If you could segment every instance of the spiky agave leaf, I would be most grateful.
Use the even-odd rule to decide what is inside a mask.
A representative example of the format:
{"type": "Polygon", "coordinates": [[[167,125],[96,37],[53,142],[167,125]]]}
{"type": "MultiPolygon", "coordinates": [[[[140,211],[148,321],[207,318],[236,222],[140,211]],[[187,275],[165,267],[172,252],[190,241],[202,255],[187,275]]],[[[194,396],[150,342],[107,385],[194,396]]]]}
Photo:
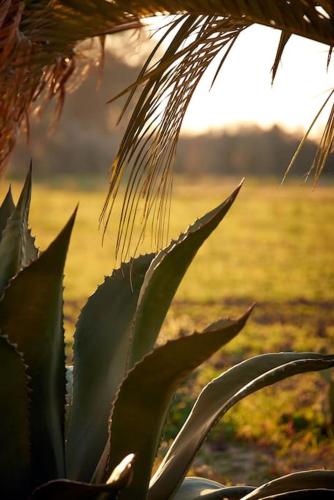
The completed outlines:
{"type": "Polygon", "coordinates": [[[0,375],[1,379],[0,390],[0,408],[1,412],[0,441],[1,445],[0,460],[1,479],[0,484],[1,497],[5,500],[24,498],[28,496],[30,487],[31,457],[30,412],[29,381],[23,357],[14,345],[10,343],[9,338],[0,335],[0,375]]]}
{"type": "Polygon", "coordinates": [[[23,352],[31,380],[32,393],[31,402],[31,430],[32,482],[35,486],[52,479],[64,476],[64,417],[65,395],[65,358],[62,303],[64,265],[75,216],[75,212],[64,228],[41,256],[17,275],[6,289],[0,301],[0,331],[23,352]]]}
{"type": "Polygon", "coordinates": [[[34,244],[34,239],[31,234],[28,223],[31,195],[31,176],[32,172],[30,167],[16,207],[13,203],[10,191],[8,193],[0,212],[4,226],[0,239],[0,290],[6,286],[10,279],[18,273],[21,269],[25,267],[37,258],[38,252],[34,244]]]}
{"type": "Polygon", "coordinates": [[[148,254],[124,264],[112,273],[89,299],[82,311],[78,321],[74,338],[74,362],[72,403],[69,416],[66,451],[68,477],[75,480],[90,481],[108,437],[108,420],[111,406],[117,391],[127,372],[132,340],[131,324],[135,313],[139,294],[146,272],[155,254],[148,254]]]}
{"type": "Polygon", "coordinates": [[[133,342],[130,363],[131,367],[153,348],[169,307],[187,269],[204,242],[223,220],[234,202],[241,187],[241,183],[224,202],[200,218],[188,228],[186,232],[181,234],[177,240],[171,242],[168,247],[160,251],[152,261],[144,280],[140,294],[132,328],[133,342]]]}
{"type": "Polygon", "coordinates": [[[224,498],[235,499],[240,499],[255,489],[254,487],[246,486],[225,487],[215,481],[214,481],[199,477],[186,477],[173,499],[176,500],[220,500],[224,498]]]}
{"type": "MultiPolygon", "coordinates": [[[[302,471],[284,476],[271,481],[261,486],[248,494],[244,498],[244,500],[258,500],[269,497],[274,499],[274,495],[287,494],[291,494],[291,498],[294,498],[291,493],[303,490],[305,490],[311,499],[312,490],[316,490],[321,489],[330,491],[333,496],[334,484],[334,470],[312,470],[310,471],[302,471]]],[[[314,498],[321,498],[321,496],[318,497],[313,491],[314,498]]],[[[301,495],[300,498],[304,498],[301,495]]]]}
{"type": "Polygon", "coordinates": [[[106,483],[98,485],[67,480],[55,480],[45,484],[35,490],[32,496],[32,500],[59,500],[60,498],[63,500],[96,500],[104,498],[103,494],[107,494],[108,500],[116,500],[119,496],[120,492],[131,482],[133,463],[136,457],[132,454],[127,455],[120,464],[116,466],[106,483]]]}
{"type": "Polygon", "coordinates": [[[12,195],[11,191],[11,187],[9,187],[8,191],[1,205],[0,210],[0,242],[2,238],[3,229],[4,230],[7,224],[8,219],[13,212],[15,208],[15,206],[12,195]]]}
{"type": "Polygon", "coordinates": [[[187,269],[200,247],[223,219],[232,205],[240,189],[240,184],[236,190],[222,203],[199,219],[166,248],[157,254],[151,254],[138,257],[124,264],[109,277],[105,281],[89,299],[80,316],[76,330],[74,344],[74,373],[73,404],[70,412],[67,442],[67,461],[69,478],[86,481],[90,479],[107,440],[108,416],[117,390],[129,368],[131,367],[153,348],[173,297],[187,269]],[[99,405],[94,404],[98,398],[99,405]]]}
{"type": "Polygon", "coordinates": [[[107,470],[111,470],[121,457],[131,451],[136,454],[138,459],[133,468],[133,478],[129,487],[120,495],[121,499],[146,498],[152,468],[166,415],[172,396],[180,382],[198,366],[220,348],[234,338],[243,328],[250,314],[251,310],[237,320],[223,320],[216,323],[205,331],[171,341],[164,345],[155,349],[134,366],[122,384],[112,410],[111,416],[109,441],[107,447],[109,456],[107,470]]]}
{"type": "Polygon", "coordinates": [[[284,493],[280,493],[264,497],[261,497],[261,500],[312,500],[316,498],[318,500],[332,500],[334,496],[334,489],[324,488],[313,488],[311,489],[295,490],[291,490],[284,493]]]}
{"type": "Polygon", "coordinates": [[[181,484],[190,465],[196,453],[210,430],[218,418],[222,417],[232,406],[248,395],[293,375],[310,371],[323,370],[334,367],[334,356],[329,356],[311,353],[283,353],[260,355],[249,359],[233,367],[209,383],[201,392],[189,416],[150,482],[149,500],[159,500],[167,498],[176,491],[181,484]]]}

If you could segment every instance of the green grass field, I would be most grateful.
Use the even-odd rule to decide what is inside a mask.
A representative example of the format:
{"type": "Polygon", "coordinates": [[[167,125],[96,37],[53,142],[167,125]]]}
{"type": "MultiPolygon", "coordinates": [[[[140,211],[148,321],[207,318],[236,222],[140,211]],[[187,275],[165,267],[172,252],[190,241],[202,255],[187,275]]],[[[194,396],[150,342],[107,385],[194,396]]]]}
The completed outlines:
{"type": "MultiPolygon", "coordinates": [[[[178,299],[203,303],[227,298],[278,301],[308,300],[313,301],[334,300],[334,272],[333,259],[334,237],[332,228],[334,213],[334,187],[324,187],[313,190],[310,186],[298,185],[286,185],[282,187],[278,184],[263,185],[257,181],[246,182],[235,204],[222,224],[199,253],[178,293],[178,299]]],[[[84,188],[64,182],[53,187],[35,183],[31,211],[31,221],[40,248],[45,248],[65,222],[78,202],[80,203],[66,270],[66,297],[72,300],[81,300],[94,290],[105,274],[110,274],[114,265],[114,246],[117,220],[111,222],[103,248],[101,244],[101,234],[98,230],[98,220],[106,192],[106,186],[87,181],[84,188]]],[[[204,180],[193,185],[181,180],[176,185],[171,220],[171,237],[175,237],[199,216],[221,202],[239,182],[221,179],[204,180]]]]}
{"type": "MultiPolygon", "coordinates": [[[[191,402],[204,384],[223,369],[249,356],[269,351],[290,350],[333,351],[334,329],[334,230],[334,186],[324,186],[314,189],[301,183],[279,184],[250,180],[244,186],[235,204],[222,224],[204,245],[190,269],[178,293],[163,330],[163,339],[190,332],[226,315],[236,315],[253,302],[258,304],[246,329],[220,353],[198,370],[177,395],[175,407],[169,418],[167,440],[173,435],[185,417],[191,402]]],[[[231,411],[212,433],[193,468],[193,473],[207,475],[225,482],[252,483],[294,470],[333,465],[334,460],[333,425],[329,409],[328,382],[319,374],[290,379],[251,397],[231,411]]],[[[113,268],[116,221],[111,224],[102,248],[98,220],[107,187],[98,182],[83,179],[79,182],[62,180],[52,185],[38,183],[34,186],[31,213],[31,223],[39,247],[43,249],[51,241],[67,219],[78,201],[80,205],[66,269],[65,287],[67,336],[69,347],[76,316],[84,300],[113,268]]],[[[238,182],[219,178],[198,180],[194,185],[185,179],[177,179],[171,218],[171,236],[175,237],[200,215],[219,204],[238,182]]],[[[20,186],[14,182],[14,192],[20,186]]]]}

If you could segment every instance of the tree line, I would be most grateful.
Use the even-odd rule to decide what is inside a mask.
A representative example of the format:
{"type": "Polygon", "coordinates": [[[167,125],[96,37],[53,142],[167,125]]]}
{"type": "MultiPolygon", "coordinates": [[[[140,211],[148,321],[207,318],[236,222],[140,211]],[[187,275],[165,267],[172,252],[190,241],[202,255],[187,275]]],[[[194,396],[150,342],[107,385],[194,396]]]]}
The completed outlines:
{"type": "MultiPolygon", "coordinates": [[[[104,76],[101,85],[97,85],[98,73],[93,70],[83,84],[73,93],[67,96],[63,114],[55,130],[50,134],[48,129],[52,114],[52,105],[36,120],[32,121],[29,147],[22,136],[11,163],[11,174],[23,174],[30,157],[34,158],[34,174],[46,177],[52,172],[60,175],[80,173],[104,176],[116,153],[127,123],[127,117],[116,127],[116,122],[121,111],[124,100],[116,101],[110,105],[105,102],[135,80],[138,73],[138,67],[127,64],[124,59],[108,51],[105,58],[104,76]]],[[[288,164],[302,137],[291,133],[276,125],[264,130],[255,124],[231,130],[224,130],[198,135],[181,135],[177,150],[175,169],[175,173],[194,174],[273,176],[282,177],[288,164]]],[[[315,155],[317,146],[315,141],[307,140],[290,175],[302,176],[307,173],[315,155]]],[[[333,160],[329,161],[326,172],[333,170],[333,160]]],[[[132,111],[130,107],[128,114],[132,111]]]]}

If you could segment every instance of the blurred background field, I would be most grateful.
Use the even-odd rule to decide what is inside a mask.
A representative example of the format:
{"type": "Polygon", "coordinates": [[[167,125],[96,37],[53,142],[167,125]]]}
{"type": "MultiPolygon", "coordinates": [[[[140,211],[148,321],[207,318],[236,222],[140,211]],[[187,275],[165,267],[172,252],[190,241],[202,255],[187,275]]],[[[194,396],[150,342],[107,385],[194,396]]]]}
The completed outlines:
{"type": "MultiPolygon", "coordinates": [[[[334,275],[333,260],[334,238],[332,227],[334,212],[334,187],[328,184],[314,188],[296,181],[282,186],[276,181],[250,179],[246,181],[233,207],[221,226],[206,243],[196,258],[177,296],[178,300],[190,302],[207,303],[228,299],[235,300],[323,302],[334,300],[334,275]]],[[[45,248],[70,215],[78,202],[79,211],[66,270],[66,296],[69,301],[79,302],[94,290],[95,285],[112,271],[115,261],[115,245],[119,207],[115,210],[102,245],[102,232],[99,228],[99,218],[107,190],[107,183],[97,179],[58,178],[51,184],[35,181],[31,213],[32,225],[37,236],[37,243],[40,248],[45,248]]],[[[170,222],[170,237],[174,238],[199,217],[222,202],[238,184],[240,179],[206,177],[197,179],[192,183],[190,179],[177,177],[175,183],[170,222]]],[[[150,250],[153,244],[148,236],[141,251],[150,250]]],[[[13,186],[14,194],[19,189],[20,183],[14,182],[13,186]]]]}
{"type": "MultiPolygon", "coordinates": [[[[226,368],[250,356],[270,351],[291,350],[330,351],[334,340],[334,268],[333,264],[334,236],[332,229],[334,214],[334,186],[326,182],[315,189],[295,179],[283,186],[276,180],[249,178],[245,183],[236,202],[224,221],[199,252],[178,292],[163,329],[162,341],[203,327],[220,317],[237,315],[255,301],[257,306],[247,327],[239,336],[204,366],[181,388],[170,416],[164,443],[172,437],[185,418],[191,403],[203,385],[226,368]]],[[[332,465],[334,460],[334,448],[332,441],[334,429],[329,397],[330,385],[324,376],[317,374],[292,379],[256,394],[232,410],[214,430],[195,463],[192,473],[208,475],[226,482],[253,483],[293,470],[332,465]]],[[[65,287],[67,344],[69,357],[75,320],[85,300],[112,270],[115,264],[114,246],[117,227],[117,209],[102,246],[102,233],[98,229],[98,221],[107,188],[106,182],[100,178],[78,177],[56,177],[49,183],[38,180],[34,183],[31,213],[31,223],[39,248],[45,248],[64,224],[78,201],[80,205],[66,268],[65,287]]],[[[219,204],[238,183],[240,179],[208,176],[195,179],[176,177],[171,217],[171,237],[175,237],[199,216],[219,204]]],[[[13,189],[16,195],[21,183],[14,180],[13,189]]],[[[148,238],[146,249],[151,246],[148,238]]],[[[3,181],[1,191],[6,187],[3,181]]]]}

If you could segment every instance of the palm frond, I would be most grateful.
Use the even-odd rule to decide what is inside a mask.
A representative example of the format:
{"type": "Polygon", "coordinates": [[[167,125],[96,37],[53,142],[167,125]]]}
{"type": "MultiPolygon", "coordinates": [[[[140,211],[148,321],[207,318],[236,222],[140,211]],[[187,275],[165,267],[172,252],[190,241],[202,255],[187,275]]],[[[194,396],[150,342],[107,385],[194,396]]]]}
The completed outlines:
{"type": "Polygon", "coordinates": [[[118,192],[122,176],[128,172],[127,183],[116,248],[117,253],[124,258],[129,252],[132,232],[138,213],[139,202],[142,197],[144,201],[142,216],[143,237],[147,221],[151,218],[153,225],[157,220],[156,233],[156,246],[162,246],[166,240],[168,232],[166,224],[169,200],[172,184],[170,174],[182,121],[188,105],[199,82],[208,66],[222,50],[228,51],[244,26],[239,26],[227,19],[214,16],[184,16],[180,26],[180,19],[176,19],[175,24],[178,28],[173,40],[160,60],[147,70],[144,76],[138,78],[147,78],[143,91],[137,103],[112,169],[111,177],[110,196],[106,202],[103,215],[107,225],[115,199],[118,192]]]}
{"type": "Polygon", "coordinates": [[[333,1],[329,0],[278,0],[254,0],[250,1],[240,0],[173,0],[169,1],[163,0],[126,0],[117,4],[126,6],[129,12],[136,13],[139,17],[152,16],[158,13],[165,14],[183,14],[217,16],[228,17],[238,22],[242,21],[246,24],[256,23],[279,29],[330,45],[332,44],[334,36],[334,27],[333,23],[334,11],[333,1]]]}
{"type": "MultiPolygon", "coordinates": [[[[327,159],[333,145],[334,133],[332,122],[332,110],[325,127],[317,152],[315,158],[306,178],[310,176],[313,171],[315,171],[315,181],[318,180],[324,168],[327,159]]],[[[301,150],[303,147],[319,117],[333,96],[334,94],[334,89],[332,89],[314,118],[303,137],[288,166],[283,176],[282,183],[285,181],[289,173],[293,167],[301,150]]]]}
{"type": "Polygon", "coordinates": [[[291,34],[286,32],[287,31],[282,31],[281,34],[276,54],[274,62],[272,68],[272,83],[273,85],[278,69],[283,53],[284,50],[287,43],[291,37],[291,34]]]}
{"type": "MultiPolygon", "coordinates": [[[[173,0],[169,2],[156,0],[148,1],[134,0],[126,3],[130,11],[141,17],[157,14],[181,14],[168,29],[175,29],[175,35],[162,57],[156,62],[150,57],[135,83],[122,93],[129,93],[125,109],[133,97],[137,88],[144,85],[132,115],[112,169],[109,193],[101,217],[106,229],[122,178],[126,176],[126,186],[119,226],[117,253],[123,259],[129,252],[134,224],[138,216],[138,207],[143,199],[143,211],[141,216],[142,236],[150,218],[155,229],[156,245],[161,246],[165,240],[168,222],[168,198],[172,187],[171,171],[179,134],[185,112],[193,94],[206,69],[217,55],[222,53],[220,70],[238,35],[251,24],[256,23],[281,30],[281,37],[272,68],[274,79],[285,47],[292,34],[296,34],[328,45],[330,55],[334,40],[334,5],[330,1],[280,0],[273,2],[266,0],[254,0],[248,3],[241,0],[173,0]]],[[[314,170],[318,176],[324,167],[333,141],[331,116],[314,163],[314,170]]]]}
{"type": "Polygon", "coordinates": [[[82,75],[87,69],[87,58],[80,58],[80,49],[75,48],[77,44],[85,39],[104,35],[139,26],[140,24],[136,17],[114,6],[106,0],[86,0],[82,2],[78,0],[32,0],[24,2],[17,0],[0,0],[0,167],[4,164],[14,145],[18,129],[24,124],[29,130],[29,114],[39,98],[43,97],[43,102],[57,97],[56,115],[60,114],[69,80],[73,83],[82,79],[82,75]]]}

